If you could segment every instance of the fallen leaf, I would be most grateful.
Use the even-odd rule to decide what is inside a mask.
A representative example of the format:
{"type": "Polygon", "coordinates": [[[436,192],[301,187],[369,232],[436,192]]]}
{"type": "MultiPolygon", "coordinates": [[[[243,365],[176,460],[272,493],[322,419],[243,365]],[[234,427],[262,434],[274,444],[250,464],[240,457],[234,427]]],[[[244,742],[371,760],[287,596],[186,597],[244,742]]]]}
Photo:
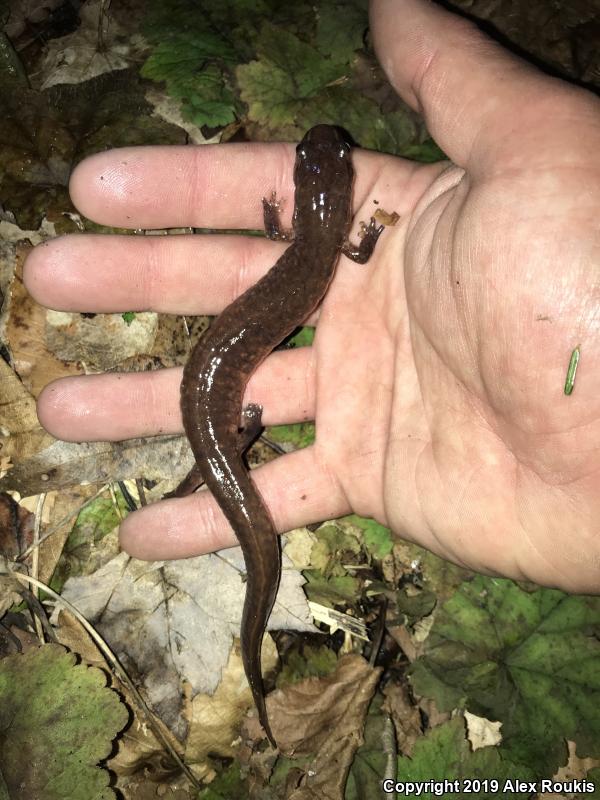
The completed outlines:
{"type": "MultiPolygon", "coordinates": [[[[117,442],[73,443],[54,440],[38,426],[39,440],[34,438],[30,432],[21,439],[14,436],[8,438],[4,448],[11,455],[18,446],[32,447],[33,453],[24,452],[20,458],[13,458],[14,466],[0,482],[0,491],[15,490],[24,496],[84,483],[101,484],[140,476],[152,481],[170,480],[174,463],[184,470],[192,468],[193,458],[186,438],[181,436],[164,436],[126,440],[117,442]],[[45,446],[37,451],[33,449],[40,440],[45,446]]],[[[35,411],[35,403],[31,400],[31,406],[35,411]]],[[[0,363],[0,381],[2,368],[0,363]]]]}
{"type": "MultiPolygon", "coordinates": [[[[379,693],[375,695],[369,706],[364,732],[364,741],[357,750],[353,759],[347,781],[339,800],[369,800],[382,797],[381,784],[386,775],[389,765],[395,766],[395,749],[386,745],[386,731],[389,724],[389,717],[382,710],[382,697],[379,693]]],[[[335,792],[328,785],[326,797],[336,797],[335,792]]],[[[393,742],[393,731],[389,737],[393,742]]]]}
{"type": "Polygon", "coordinates": [[[269,716],[273,721],[274,734],[281,749],[295,755],[328,752],[333,758],[333,753],[345,740],[347,746],[358,746],[365,714],[381,670],[371,668],[361,656],[350,654],[339,659],[336,669],[329,675],[321,678],[311,677],[273,692],[268,696],[267,705],[269,716]]]}
{"type": "Polygon", "coordinates": [[[99,314],[90,319],[80,314],[64,312],[48,311],[46,318],[47,323],[46,338],[47,347],[56,357],[65,361],[83,361],[88,369],[95,371],[114,368],[126,359],[141,353],[151,352],[157,328],[157,315],[151,312],[137,313],[134,320],[128,324],[120,314],[99,314]]]}
{"type": "Polygon", "coordinates": [[[383,710],[390,714],[395,728],[397,748],[400,754],[411,756],[415,742],[422,736],[422,723],[419,708],[411,697],[407,686],[402,683],[389,683],[383,691],[385,699],[383,710]]]}
{"type": "MultiPolygon", "coordinates": [[[[244,562],[240,547],[214,554],[170,562],[145,562],[132,559],[123,553],[111,560],[91,575],[67,579],[62,594],[91,622],[96,626],[116,653],[125,659],[129,670],[142,676],[147,696],[156,713],[176,732],[182,732],[181,703],[181,680],[189,681],[194,693],[213,693],[220,681],[222,670],[229,658],[233,637],[238,635],[244,594],[244,562]]],[[[313,631],[302,586],[303,577],[290,567],[284,553],[282,576],[277,599],[268,626],[269,630],[284,628],[301,631],[313,631]]]]}
{"type": "Polygon", "coordinates": [[[497,747],[488,747],[472,752],[465,734],[465,724],[462,716],[457,716],[448,722],[435,728],[415,743],[412,758],[404,757],[398,758],[398,771],[396,780],[403,784],[407,795],[413,795],[415,784],[428,782],[426,789],[418,795],[425,800],[433,800],[438,797],[447,799],[466,800],[476,797],[480,800],[495,800],[499,797],[521,798],[525,800],[532,794],[528,791],[504,790],[505,780],[511,780],[515,785],[520,780],[532,780],[537,776],[532,768],[503,757],[497,747]],[[472,781],[470,785],[465,785],[465,779],[472,781]],[[451,785],[452,781],[457,781],[456,786],[451,785]]]}
{"type": "Polygon", "coordinates": [[[4,658],[0,663],[0,728],[4,732],[0,742],[0,758],[5,796],[15,800],[29,800],[42,797],[46,800],[108,800],[116,796],[109,786],[109,773],[96,765],[109,755],[114,737],[128,722],[128,711],[115,692],[107,688],[105,675],[100,670],[76,663],[75,655],[65,652],[61,646],[49,644],[4,658]]]}
{"type": "Polygon", "coordinates": [[[79,13],[81,22],[77,30],[69,35],[54,39],[47,44],[45,58],[40,67],[40,74],[45,76],[41,86],[42,91],[57,84],[79,83],[109,72],[125,69],[129,66],[135,51],[131,44],[135,37],[125,37],[116,19],[106,13],[105,3],[100,0],[88,0],[80,9],[79,13]],[[101,30],[101,41],[98,37],[101,30]]]}
{"type": "Polygon", "coordinates": [[[279,746],[284,753],[293,753],[295,757],[307,754],[312,756],[308,763],[303,763],[301,776],[296,782],[296,787],[286,796],[291,800],[304,800],[310,798],[342,798],[347,776],[356,751],[363,740],[363,730],[368,708],[382,671],[372,667],[359,655],[346,655],[339,660],[336,670],[329,676],[322,678],[309,678],[284,689],[279,689],[267,696],[267,707],[273,730],[279,746]]]}
{"type": "Polygon", "coordinates": [[[551,774],[566,758],[565,738],[575,740],[582,756],[600,756],[600,597],[568,596],[558,590],[544,589],[528,592],[508,580],[479,576],[464,584],[436,613],[432,629],[426,641],[425,654],[411,665],[411,679],[415,690],[421,695],[433,697],[441,711],[464,707],[481,716],[502,722],[503,748],[542,774],[551,774]]]}
{"type": "Polygon", "coordinates": [[[4,340],[11,353],[16,371],[28,390],[37,398],[42,388],[52,380],[71,375],[79,374],[84,370],[76,364],[67,364],[60,354],[52,353],[48,346],[46,334],[48,313],[46,309],[34,301],[23,285],[23,264],[32,247],[20,243],[16,248],[17,260],[15,272],[10,287],[9,302],[5,304],[7,312],[4,340]]]}
{"type": "MultiPolygon", "coordinates": [[[[213,695],[198,693],[192,700],[189,733],[186,740],[185,758],[187,763],[194,766],[195,775],[205,775],[208,767],[205,763],[200,773],[197,768],[206,761],[209,755],[217,754],[221,757],[234,757],[238,751],[240,721],[248,712],[249,706],[251,716],[256,717],[251,694],[244,672],[240,648],[238,639],[234,641],[227,664],[222,668],[222,678],[213,695]]],[[[273,640],[268,636],[264,638],[261,657],[263,674],[266,674],[277,665],[278,659],[277,651],[273,640]]],[[[262,739],[264,734],[259,734],[262,739]]]]}
{"type": "Polygon", "coordinates": [[[17,503],[15,499],[7,493],[0,493],[0,553],[10,560],[16,560],[32,542],[33,536],[33,515],[17,503]]]}
{"type": "Polygon", "coordinates": [[[9,568],[9,563],[4,556],[0,556],[0,619],[15,605],[19,605],[22,601],[22,596],[23,586],[11,572],[9,568]]]}
{"type": "Polygon", "coordinates": [[[467,711],[463,714],[467,725],[468,737],[473,750],[476,750],[486,746],[497,745],[502,741],[501,728],[501,723],[488,720],[486,718],[477,716],[467,711]]]}
{"type": "MultiPolygon", "coordinates": [[[[35,401],[16,374],[4,360],[0,358],[0,432],[0,447],[3,457],[10,457],[11,461],[15,464],[31,457],[54,440],[42,429],[37,418],[35,401]]],[[[0,490],[15,488],[11,485],[15,471],[14,467],[1,482],[0,490]]]]}

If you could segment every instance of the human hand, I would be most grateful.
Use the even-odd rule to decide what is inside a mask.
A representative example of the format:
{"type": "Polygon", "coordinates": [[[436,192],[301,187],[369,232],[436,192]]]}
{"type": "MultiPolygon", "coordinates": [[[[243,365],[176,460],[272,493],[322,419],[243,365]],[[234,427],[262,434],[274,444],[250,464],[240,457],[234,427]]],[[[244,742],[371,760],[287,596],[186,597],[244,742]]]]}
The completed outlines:
{"type": "MultiPolygon", "coordinates": [[[[593,96],[542,75],[487,41],[464,21],[420,0],[378,0],[372,4],[372,30],[379,58],[401,96],[424,114],[434,138],[458,166],[416,164],[388,156],[355,151],[355,220],[369,219],[375,198],[381,207],[401,213],[401,223],[383,233],[371,261],[363,268],[342,258],[335,279],[320,310],[314,347],[274,353],[251,379],[244,403],[261,402],[266,425],[316,418],[316,444],[261,467],[252,473],[280,531],[354,511],[376,519],[442,556],[476,569],[579,591],[597,591],[600,584],[598,367],[591,356],[599,339],[594,315],[595,265],[600,250],[597,226],[600,112],[593,96]],[[570,352],[580,343],[582,356],[574,393],[567,398],[562,390],[570,352]]],[[[217,312],[270,268],[286,245],[244,237],[96,237],[87,235],[54,240],[31,254],[24,278],[34,297],[53,308],[101,311],[145,309],[192,314],[217,312]]],[[[78,165],[70,181],[74,203],[89,217],[106,224],[139,228],[183,226],[259,228],[262,196],[292,197],[293,146],[252,144],[194,148],[131,148],[99,154],[78,165]]],[[[68,441],[117,439],[181,430],[178,402],[180,370],[124,375],[108,375],[66,379],[51,384],[39,398],[39,417],[49,432],[68,441]]],[[[121,526],[122,546],[140,558],[178,558],[234,544],[236,539],[208,492],[162,502],[130,515],[121,526]]]]}

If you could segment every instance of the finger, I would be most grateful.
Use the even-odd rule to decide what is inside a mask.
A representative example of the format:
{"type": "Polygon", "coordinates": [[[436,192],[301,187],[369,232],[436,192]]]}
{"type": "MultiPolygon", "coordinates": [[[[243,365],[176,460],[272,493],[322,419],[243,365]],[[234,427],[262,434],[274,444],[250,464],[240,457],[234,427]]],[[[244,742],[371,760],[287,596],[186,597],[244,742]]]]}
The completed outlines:
{"type": "Polygon", "coordinates": [[[437,4],[420,0],[372,0],[370,15],[376,53],[390,80],[405,101],[424,115],[428,129],[447,155],[456,163],[474,170],[487,168],[491,156],[495,164],[508,158],[511,165],[515,159],[548,158],[549,154],[539,147],[540,129],[546,134],[553,129],[559,136],[561,113],[572,124],[574,104],[592,106],[592,95],[543,74],[486,37],[470,22],[441,8],[437,4]],[[515,136],[520,146],[515,150],[515,136]]]}
{"type": "MultiPolygon", "coordinates": [[[[181,369],[164,369],[149,372],[94,375],[59,379],[46,386],[38,398],[37,413],[42,426],[56,438],[66,441],[116,441],[150,435],[179,433],[183,430],[179,406],[181,369]]],[[[313,419],[315,406],[314,385],[314,355],[311,347],[273,352],[252,376],[246,390],[244,403],[256,403],[263,406],[263,421],[265,425],[286,424],[313,419]]]]}
{"type": "MultiPolygon", "coordinates": [[[[278,143],[270,144],[252,143],[177,147],[132,147],[98,153],[84,160],[75,169],[70,180],[70,194],[77,208],[86,216],[102,224],[127,228],[203,227],[259,229],[263,227],[262,199],[275,191],[284,202],[282,217],[285,224],[290,224],[293,207],[293,189],[292,170],[295,153],[294,145],[278,143]]],[[[355,205],[360,205],[370,191],[381,165],[381,156],[357,150],[353,155],[356,177],[354,192],[355,205]]]]}
{"type": "MultiPolygon", "coordinates": [[[[237,540],[229,524],[209,492],[201,491],[186,498],[166,500],[143,508],[129,515],[120,526],[120,541],[123,549],[136,558],[152,560],[184,558],[236,545],[237,540]]],[[[252,476],[263,499],[270,511],[276,528],[279,532],[350,513],[347,501],[336,480],[316,455],[314,446],[285,455],[251,472],[252,476]]]]}
{"type": "MultiPolygon", "coordinates": [[[[101,236],[86,235],[60,237],[46,242],[33,249],[25,263],[24,280],[26,287],[39,302],[54,309],[111,312],[134,310],[154,310],[170,313],[217,313],[270,269],[288,245],[269,241],[261,237],[226,235],[187,236],[101,236]]],[[[421,167],[396,159],[373,156],[383,167],[383,179],[371,198],[406,217],[439,167],[421,167]]],[[[373,208],[369,206],[366,210],[367,219],[373,208]]],[[[293,203],[287,203],[290,214],[293,203]]]]}
{"type": "Polygon", "coordinates": [[[168,313],[215,314],[266,273],[285,249],[285,245],[257,237],[219,235],[193,236],[139,236],[87,235],[58,237],[31,250],[24,267],[23,279],[27,289],[39,303],[57,310],[100,312],[144,311],[150,310],[168,313]]]}

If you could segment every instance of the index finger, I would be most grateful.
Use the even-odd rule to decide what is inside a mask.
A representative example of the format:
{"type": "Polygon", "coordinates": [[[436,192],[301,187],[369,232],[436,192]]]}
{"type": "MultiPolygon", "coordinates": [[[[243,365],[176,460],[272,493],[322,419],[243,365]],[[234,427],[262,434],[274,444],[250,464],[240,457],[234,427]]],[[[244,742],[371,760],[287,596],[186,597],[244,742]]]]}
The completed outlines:
{"type": "MultiPolygon", "coordinates": [[[[256,229],[263,227],[261,199],[275,191],[283,201],[282,217],[284,224],[289,224],[293,207],[293,182],[292,170],[295,153],[295,145],[282,143],[232,143],[215,145],[130,147],[98,153],[82,161],[72,173],[70,184],[71,197],[77,208],[87,217],[101,224],[126,228],[153,228],[194,227],[256,229]]],[[[357,150],[352,154],[357,176],[354,193],[355,202],[365,198],[374,180],[379,159],[378,154],[357,150]]]]}

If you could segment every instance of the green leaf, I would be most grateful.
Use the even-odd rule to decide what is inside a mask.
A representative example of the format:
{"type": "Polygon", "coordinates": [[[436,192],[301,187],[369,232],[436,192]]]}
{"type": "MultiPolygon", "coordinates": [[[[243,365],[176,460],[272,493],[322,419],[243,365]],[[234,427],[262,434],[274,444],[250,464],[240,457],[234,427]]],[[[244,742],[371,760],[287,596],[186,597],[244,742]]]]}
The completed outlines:
{"type": "Polygon", "coordinates": [[[297,95],[296,87],[292,76],[285,71],[267,62],[255,60],[237,67],[236,74],[242,100],[248,105],[248,115],[252,120],[263,123],[271,127],[293,125],[302,108],[302,100],[297,95]]]}
{"type": "Polygon", "coordinates": [[[542,774],[552,774],[566,758],[565,739],[575,740],[579,756],[599,756],[600,751],[600,598],[568,596],[556,590],[542,589],[528,593],[509,580],[487,579],[480,576],[465,585],[437,611],[434,625],[426,643],[425,655],[412,665],[412,681],[417,692],[434,698],[442,711],[464,706],[478,715],[502,722],[503,748],[512,758],[532,766],[542,774]]]}
{"type": "Polygon", "coordinates": [[[586,793],[585,797],[591,800],[600,800],[600,767],[596,767],[587,772],[586,780],[591,782],[595,787],[592,793],[586,793]]]}
{"type": "Polygon", "coordinates": [[[287,656],[285,665],[277,677],[276,687],[280,688],[284,686],[294,684],[308,677],[323,677],[332,673],[336,668],[338,661],[336,654],[329,647],[312,647],[308,645],[302,647],[302,652],[291,651],[287,656]]]}
{"type": "Polygon", "coordinates": [[[381,782],[385,776],[387,757],[382,747],[382,739],[387,718],[381,714],[381,709],[383,698],[380,694],[376,694],[370,704],[364,728],[363,743],[356,752],[349,773],[344,796],[344,800],[382,800],[381,782]]]}
{"type": "Polygon", "coordinates": [[[303,326],[295,335],[291,337],[288,343],[290,346],[297,347],[302,347],[311,346],[314,340],[315,329],[313,327],[303,326]]]}
{"type": "Polygon", "coordinates": [[[302,109],[307,100],[314,97],[331,83],[344,75],[341,66],[322,56],[319,51],[290,32],[269,23],[264,23],[257,46],[259,59],[238,67],[236,73],[242,99],[248,104],[249,117],[258,122],[263,122],[270,127],[285,124],[291,125],[299,122],[302,109]]]}
{"type": "Polygon", "coordinates": [[[265,22],[262,27],[260,37],[257,43],[257,49],[261,62],[275,67],[288,74],[295,89],[295,96],[300,98],[309,97],[340,74],[340,67],[322,56],[317,49],[306,43],[293,33],[269,22],[265,22]]]}
{"type": "Polygon", "coordinates": [[[331,3],[323,4],[319,9],[316,39],[316,45],[320,52],[331,57],[331,61],[348,64],[352,58],[354,51],[362,48],[364,35],[369,26],[368,15],[368,3],[364,0],[357,0],[357,2],[331,3]]]}
{"type": "Polygon", "coordinates": [[[466,582],[473,579],[474,573],[456,565],[418,546],[411,543],[408,547],[414,561],[418,563],[420,571],[422,569],[424,587],[435,592],[440,603],[452,597],[458,588],[466,582]]]}
{"type": "Polygon", "coordinates": [[[29,650],[23,654],[9,656],[0,661],[0,761],[2,776],[11,800],[29,800],[42,797],[46,800],[114,800],[115,794],[109,786],[109,773],[96,765],[110,755],[113,740],[127,723],[129,716],[126,706],[120,701],[117,693],[106,687],[106,677],[101,670],[76,663],[76,657],[59,646],[50,644],[29,650]]]}
{"type": "Polygon", "coordinates": [[[271,426],[267,428],[267,435],[275,441],[283,443],[289,443],[293,445],[297,448],[305,447],[313,443],[315,439],[315,425],[311,422],[288,425],[271,426]]]}
{"type": "Polygon", "coordinates": [[[343,566],[342,559],[346,553],[355,555],[360,552],[361,546],[356,536],[336,524],[321,526],[315,533],[316,541],[312,547],[310,560],[312,566],[319,570],[327,577],[345,575],[347,571],[343,566]]]}
{"type": "Polygon", "coordinates": [[[357,579],[351,576],[335,576],[327,579],[318,570],[304,570],[303,575],[308,580],[304,588],[309,600],[329,607],[339,604],[343,605],[355,602],[359,588],[359,583],[357,579]]]}
{"type": "Polygon", "coordinates": [[[360,517],[356,515],[350,515],[342,519],[360,528],[363,532],[363,538],[365,546],[369,553],[374,557],[378,559],[382,559],[390,553],[393,547],[393,541],[390,529],[378,523],[372,519],[360,517]]]}
{"type": "Polygon", "coordinates": [[[182,33],[173,34],[159,44],[144,64],[141,71],[142,76],[154,80],[172,82],[177,85],[179,81],[188,80],[202,70],[207,62],[211,62],[215,60],[234,61],[236,56],[235,51],[227,41],[220,37],[209,32],[203,32],[202,34],[182,33]]]}
{"type": "Polygon", "coordinates": [[[408,624],[412,625],[417,621],[431,614],[437,603],[437,598],[434,593],[425,589],[421,590],[411,586],[413,593],[409,593],[408,587],[397,593],[395,606],[398,613],[406,616],[408,624]]]}
{"type": "MultiPolygon", "coordinates": [[[[460,716],[431,730],[426,736],[416,742],[411,758],[399,757],[397,780],[405,784],[435,782],[435,786],[430,785],[430,789],[419,794],[421,800],[432,800],[436,797],[458,799],[477,798],[481,800],[496,800],[500,797],[527,798],[532,794],[528,791],[502,791],[507,779],[512,781],[534,779],[534,772],[527,767],[503,758],[497,747],[485,747],[472,752],[465,735],[464,720],[460,716]],[[464,780],[478,780],[477,790],[468,791],[469,786],[464,784],[464,780]],[[485,780],[498,780],[498,788],[484,784],[485,780]],[[443,785],[445,781],[460,781],[456,786],[443,785]]],[[[413,791],[406,787],[406,794],[413,797],[413,791]]]]}
{"type": "Polygon", "coordinates": [[[104,538],[119,525],[128,510],[126,502],[122,494],[117,491],[116,496],[122,516],[119,516],[111,498],[99,497],[81,510],[64,546],[50,584],[55,591],[60,592],[64,583],[68,578],[92,573],[97,569],[105,556],[101,543],[104,538]]]}
{"type": "Polygon", "coordinates": [[[426,163],[436,162],[448,158],[445,154],[433,139],[428,138],[421,143],[411,144],[403,149],[402,155],[407,158],[426,163]]]}
{"type": "Polygon", "coordinates": [[[375,150],[399,155],[403,155],[414,142],[415,136],[415,125],[413,117],[407,110],[403,109],[380,116],[373,120],[364,138],[364,145],[375,150]]]}
{"type": "Polygon", "coordinates": [[[200,792],[198,796],[198,800],[230,800],[235,797],[245,797],[249,796],[248,786],[246,781],[241,775],[240,766],[237,762],[233,762],[226,770],[219,774],[211,784],[200,792]]]}
{"type": "Polygon", "coordinates": [[[187,33],[173,34],[160,43],[142,67],[141,75],[157,81],[165,81],[170,95],[183,101],[182,107],[183,115],[198,125],[224,125],[234,120],[237,103],[234,94],[229,87],[229,79],[223,65],[237,61],[236,51],[225,39],[211,32],[206,31],[201,33],[187,33]]]}

